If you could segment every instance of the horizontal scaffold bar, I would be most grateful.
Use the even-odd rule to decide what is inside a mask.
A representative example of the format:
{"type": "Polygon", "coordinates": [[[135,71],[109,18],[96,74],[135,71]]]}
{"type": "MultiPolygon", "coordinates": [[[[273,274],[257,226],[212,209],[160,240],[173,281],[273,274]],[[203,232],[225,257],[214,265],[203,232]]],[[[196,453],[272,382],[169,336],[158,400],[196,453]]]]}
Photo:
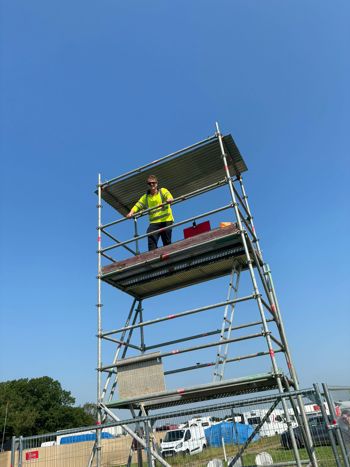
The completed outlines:
{"type": "MultiPolygon", "coordinates": [[[[181,196],[174,198],[171,204],[174,205],[184,201],[221,187],[228,183],[227,179],[224,179],[214,183],[198,189],[181,196]]],[[[123,217],[121,218],[107,223],[100,226],[100,230],[104,233],[107,234],[105,230],[107,228],[129,220],[129,218],[123,217]]],[[[161,205],[146,209],[133,215],[133,218],[137,219],[144,216],[149,214],[152,211],[159,209],[160,206],[163,206],[168,203],[164,203],[161,205]]],[[[231,179],[236,180],[236,177],[231,179]]]]}
{"type": "Polygon", "coordinates": [[[142,351],[142,348],[139,346],[132,344],[129,342],[125,342],[121,340],[116,339],[109,337],[104,337],[105,340],[108,340],[112,342],[116,343],[120,346],[123,346],[133,348],[137,350],[142,351]]]}
{"type": "MultiPolygon", "coordinates": [[[[183,372],[190,371],[203,368],[214,366],[216,365],[216,362],[203,362],[205,363],[200,363],[195,365],[179,368],[172,370],[165,371],[164,374],[165,375],[173,374],[183,372]]],[[[263,352],[258,352],[251,354],[240,356],[233,358],[229,358],[225,360],[225,363],[231,363],[247,359],[254,358],[262,356],[268,356],[271,354],[267,351],[261,351],[263,352]]],[[[282,352],[282,350],[275,350],[275,354],[276,353],[282,352]]]]}
{"type": "MultiPolygon", "coordinates": [[[[224,206],[192,217],[163,228],[153,231],[152,234],[154,234],[166,231],[166,230],[186,224],[194,220],[197,220],[228,209],[232,208],[232,203],[224,206]]],[[[128,240],[111,245],[100,250],[98,250],[98,253],[102,253],[125,245],[136,241],[135,237],[128,240]]],[[[147,233],[137,237],[137,241],[138,240],[149,237],[147,233]]]]}
{"type": "MultiPolygon", "coordinates": [[[[175,349],[171,351],[160,353],[157,356],[159,359],[167,357],[195,351],[217,346],[221,345],[224,342],[220,340],[214,342],[191,347],[186,348],[182,349],[175,349]]],[[[261,333],[257,333],[239,337],[240,338],[225,339],[224,343],[227,344],[261,337],[265,336],[263,332],[259,332],[261,333]]],[[[124,364],[131,363],[136,363],[142,361],[152,360],[156,357],[152,354],[146,355],[144,354],[137,357],[134,357],[124,364]]],[[[101,367],[100,370],[105,371],[117,367],[121,364],[120,361],[116,363],[111,365],[101,367]]]]}
{"type": "Polygon", "coordinates": [[[102,337],[106,336],[141,327],[147,326],[169,320],[179,318],[193,314],[201,312],[236,303],[247,301],[256,298],[254,294],[246,296],[213,304],[189,310],[175,314],[171,314],[164,317],[156,318],[152,320],[144,321],[140,323],[105,332],[98,337],[102,337]]]}
{"type": "MultiPolygon", "coordinates": [[[[174,340],[163,342],[145,347],[145,351],[165,346],[201,338],[209,337],[213,335],[219,334],[223,331],[220,328],[215,330],[209,331],[202,333],[181,338],[174,340]]],[[[246,328],[261,325],[263,321],[257,321],[255,322],[249,323],[238,326],[232,327],[231,330],[232,332],[246,328]]],[[[230,328],[228,327],[224,329],[224,332],[227,332],[230,328]]],[[[268,322],[275,321],[270,319],[266,321],[268,322]]]]}

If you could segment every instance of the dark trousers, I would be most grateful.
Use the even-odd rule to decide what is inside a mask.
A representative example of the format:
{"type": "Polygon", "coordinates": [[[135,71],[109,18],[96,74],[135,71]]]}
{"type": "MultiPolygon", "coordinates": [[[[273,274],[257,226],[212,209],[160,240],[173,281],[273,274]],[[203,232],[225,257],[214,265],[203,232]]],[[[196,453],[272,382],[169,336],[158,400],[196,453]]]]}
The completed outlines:
{"type": "Polygon", "coordinates": [[[164,246],[171,244],[172,230],[171,228],[167,229],[167,230],[156,233],[151,233],[157,230],[162,228],[167,227],[173,224],[173,221],[166,221],[168,222],[151,223],[147,229],[148,237],[148,247],[149,251],[153,250],[157,248],[158,240],[161,235],[162,241],[164,246]]]}

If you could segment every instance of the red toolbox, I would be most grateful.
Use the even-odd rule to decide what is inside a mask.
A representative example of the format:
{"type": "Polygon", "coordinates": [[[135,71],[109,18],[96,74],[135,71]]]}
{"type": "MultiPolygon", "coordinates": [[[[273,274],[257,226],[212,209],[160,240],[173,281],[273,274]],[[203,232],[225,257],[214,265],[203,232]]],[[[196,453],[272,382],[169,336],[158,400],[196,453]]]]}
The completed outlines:
{"type": "Polygon", "coordinates": [[[206,221],[201,223],[193,225],[194,226],[186,228],[183,230],[184,234],[184,238],[186,239],[211,230],[210,221],[206,221]]]}

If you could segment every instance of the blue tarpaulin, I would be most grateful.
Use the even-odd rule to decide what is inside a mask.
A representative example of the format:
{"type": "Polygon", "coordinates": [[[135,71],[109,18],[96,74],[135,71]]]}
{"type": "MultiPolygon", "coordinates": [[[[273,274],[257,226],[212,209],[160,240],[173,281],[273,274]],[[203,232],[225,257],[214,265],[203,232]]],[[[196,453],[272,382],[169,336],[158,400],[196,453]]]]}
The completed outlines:
{"type": "MultiPolygon", "coordinates": [[[[212,426],[209,428],[205,429],[205,434],[207,441],[208,445],[214,447],[220,447],[222,444],[222,437],[224,440],[225,444],[244,444],[255,429],[251,425],[239,423],[227,422],[222,422],[212,426]]],[[[253,441],[257,441],[259,438],[258,434],[254,436],[253,441]]]]}
{"type": "MultiPolygon", "coordinates": [[[[96,439],[96,433],[87,433],[83,434],[67,436],[61,438],[59,443],[60,445],[65,444],[80,443],[78,442],[95,441],[96,439]]],[[[101,435],[101,439],[109,439],[114,438],[112,437],[114,436],[109,433],[102,432],[101,435]]]]}

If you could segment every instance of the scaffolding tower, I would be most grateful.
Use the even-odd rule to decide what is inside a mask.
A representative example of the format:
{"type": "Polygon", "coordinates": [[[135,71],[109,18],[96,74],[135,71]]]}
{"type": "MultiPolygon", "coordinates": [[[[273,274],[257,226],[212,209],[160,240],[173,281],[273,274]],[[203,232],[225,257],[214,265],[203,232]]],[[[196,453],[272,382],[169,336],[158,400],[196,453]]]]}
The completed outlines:
{"type": "MultiPolygon", "coordinates": [[[[109,416],[118,421],[118,409],[129,409],[133,416],[172,406],[257,392],[274,390],[282,393],[299,389],[297,375],[293,363],[284,328],[270,269],[262,254],[242,176],[247,167],[231,135],[222,135],[217,123],[215,134],[204,140],[107,181],[102,182],[100,174],[97,187],[98,203],[98,291],[97,295],[98,331],[97,393],[100,424],[109,416]],[[148,236],[139,232],[138,219],[149,214],[152,208],[139,212],[130,219],[124,217],[144,193],[144,183],[148,173],[155,173],[163,186],[168,188],[173,196],[172,206],[224,187],[228,188],[228,203],[213,210],[196,214],[172,224],[173,230],[227,211],[231,212],[228,224],[147,252],[140,252],[140,242],[148,236]],[[147,299],[185,287],[191,293],[190,286],[225,276],[230,277],[226,298],[203,306],[145,320],[147,299]],[[120,328],[104,330],[102,324],[102,283],[108,284],[131,297],[131,307],[125,314],[125,324],[120,328]],[[171,320],[187,320],[192,316],[221,308],[223,312],[221,327],[190,335],[164,335],[161,324],[171,320]],[[210,380],[188,387],[167,388],[166,382],[168,375],[199,371],[209,367],[213,368],[210,380]],[[260,359],[265,372],[233,378],[225,378],[225,367],[231,363],[242,364],[249,359],[260,359]],[[203,350],[213,348],[214,359],[184,366],[166,366],[184,354],[201,354],[203,350]],[[243,302],[253,302],[256,310],[256,320],[236,325],[235,318],[243,302]],[[260,341],[260,351],[230,354],[230,350],[243,342],[260,341]],[[102,203],[107,203],[121,215],[119,219],[103,224],[102,219],[102,203]],[[133,237],[120,241],[114,230],[125,222],[133,225],[133,237]],[[110,362],[102,363],[102,350],[106,342],[115,347],[110,362]],[[240,296],[240,283],[244,274],[250,282],[250,294],[240,296]],[[147,330],[156,326],[158,330],[159,342],[147,341],[147,330]],[[117,254],[122,250],[127,251],[127,258],[117,254]],[[180,348],[170,348],[180,343],[180,348]],[[106,239],[106,245],[102,245],[102,239],[106,239]]],[[[295,399],[297,415],[303,428],[310,460],[315,467],[317,463],[301,397],[295,399]]],[[[287,405],[283,397],[283,405],[297,466],[301,464],[287,405]]],[[[100,440],[98,435],[94,452],[99,466],[100,440]]],[[[168,465],[155,450],[150,454],[164,465],[168,465]]]]}

